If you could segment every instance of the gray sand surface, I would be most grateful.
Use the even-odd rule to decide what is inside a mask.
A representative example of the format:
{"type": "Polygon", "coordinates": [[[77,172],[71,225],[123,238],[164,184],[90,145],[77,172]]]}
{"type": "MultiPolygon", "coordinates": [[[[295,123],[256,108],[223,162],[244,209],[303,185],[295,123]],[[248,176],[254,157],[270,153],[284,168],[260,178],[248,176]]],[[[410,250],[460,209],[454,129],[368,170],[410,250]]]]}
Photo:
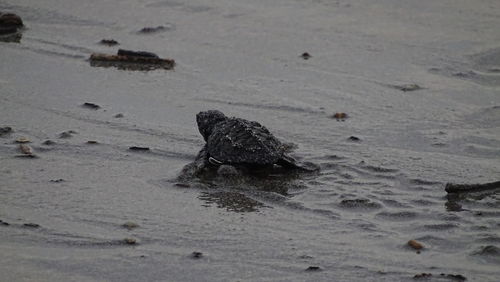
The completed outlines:
{"type": "Polygon", "coordinates": [[[379,0],[328,1],[160,0],[0,0],[0,11],[17,13],[27,25],[19,42],[0,42],[0,127],[11,126],[14,132],[0,136],[0,281],[414,281],[414,274],[431,273],[430,281],[451,281],[449,274],[462,275],[470,281],[496,281],[500,275],[500,195],[497,190],[452,197],[446,195],[444,183],[486,183],[500,180],[500,0],[379,0]],[[294,178],[272,177],[251,181],[222,181],[179,187],[175,180],[182,167],[193,160],[204,143],[195,123],[196,112],[215,108],[229,115],[259,121],[278,137],[297,146],[292,156],[321,165],[320,175],[294,178]],[[119,48],[148,51],[176,61],[175,70],[136,71],[92,66],[87,59],[94,52],[114,54],[119,48]],[[24,136],[38,158],[21,157],[16,139],[24,136]],[[412,238],[425,245],[419,254],[405,244],[412,238]],[[111,47],[99,44],[99,40],[113,38],[121,44],[111,47]],[[138,33],[143,27],[166,27],[151,34],[138,33]],[[348,113],[344,122],[330,118],[336,112],[348,113]],[[98,110],[81,107],[85,102],[100,105],[98,110]],[[150,147],[149,151],[130,151],[131,146],[150,147]],[[123,228],[125,222],[137,223],[138,228],[123,228]],[[135,246],[124,243],[125,237],[137,240],[135,246]],[[312,56],[305,61],[301,56],[305,51],[312,56]],[[202,252],[201,258],[193,258],[192,252],[202,252]],[[69,131],[69,138],[60,138],[61,133],[69,131]],[[320,270],[305,270],[316,265],[320,270]]]}

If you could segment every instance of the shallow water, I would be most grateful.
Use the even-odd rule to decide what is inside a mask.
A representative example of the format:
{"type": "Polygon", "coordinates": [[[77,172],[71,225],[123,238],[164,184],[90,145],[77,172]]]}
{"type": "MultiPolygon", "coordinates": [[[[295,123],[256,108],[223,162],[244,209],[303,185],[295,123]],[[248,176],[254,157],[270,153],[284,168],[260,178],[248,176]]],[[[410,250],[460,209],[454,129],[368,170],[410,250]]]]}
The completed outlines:
{"type": "Polygon", "coordinates": [[[27,24],[19,43],[0,41],[0,127],[11,126],[15,132],[0,137],[0,271],[6,281],[412,281],[415,274],[432,273],[431,281],[450,281],[443,274],[461,274],[471,281],[496,281],[500,273],[500,195],[495,190],[454,197],[445,195],[444,183],[480,183],[500,180],[500,32],[500,4],[496,1],[284,1],[136,1],[0,0],[0,10],[18,13],[27,24]],[[297,144],[293,157],[321,165],[321,173],[299,177],[269,176],[265,179],[221,180],[181,188],[174,179],[184,165],[192,161],[203,144],[195,123],[195,114],[205,109],[218,109],[227,114],[261,122],[282,140],[297,144]],[[177,61],[175,70],[135,71],[91,66],[87,59],[92,52],[113,53],[119,48],[149,51],[177,61]],[[38,158],[20,158],[16,138],[27,137],[38,158]],[[405,244],[413,238],[425,246],[419,254],[405,244]],[[97,44],[102,38],[113,38],[121,44],[112,48],[97,44]],[[161,32],[138,34],[142,27],[166,26],[161,32]],[[330,118],[336,111],[349,114],[343,122],[330,118]],[[399,90],[414,83],[423,88],[412,92],[399,90]],[[140,152],[127,150],[132,146],[150,147],[150,151],[140,152]],[[102,106],[97,110],[81,107],[85,101],[102,106]],[[59,138],[60,132],[75,131],[70,138],[59,138]],[[139,244],[127,245],[123,238],[135,238],[139,244]],[[138,223],[138,228],[123,228],[125,222],[138,223]],[[305,51],[313,56],[306,61],[299,56],[305,51]],[[51,146],[42,143],[49,139],[57,142],[51,146]],[[201,258],[192,257],[192,252],[202,252],[201,258]],[[307,270],[309,266],[320,266],[319,271],[307,270]]]}

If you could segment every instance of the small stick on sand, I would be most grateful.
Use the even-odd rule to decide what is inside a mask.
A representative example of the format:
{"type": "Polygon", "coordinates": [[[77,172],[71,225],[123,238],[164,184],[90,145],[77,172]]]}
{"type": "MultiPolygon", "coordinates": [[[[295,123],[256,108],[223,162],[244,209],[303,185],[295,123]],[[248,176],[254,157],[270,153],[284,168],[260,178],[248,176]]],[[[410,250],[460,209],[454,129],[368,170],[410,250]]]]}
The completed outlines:
{"type": "Polygon", "coordinates": [[[500,189],[500,181],[488,183],[480,184],[461,184],[447,183],[445,187],[445,191],[448,193],[457,193],[474,192],[486,190],[489,190],[500,189]]]}
{"type": "Polygon", "coordinates": [[[132,56],[116,55],[112,55],[95,53],[91,55],[90,60],[95,62],[97,61],[106,62],[127,63],[141,64],[150,65],[155,65],[161,67],[165,69],[173,69],[175,65],[175,61],[171,59],[166,59],[150,57],[142,56],[132,56]]]}

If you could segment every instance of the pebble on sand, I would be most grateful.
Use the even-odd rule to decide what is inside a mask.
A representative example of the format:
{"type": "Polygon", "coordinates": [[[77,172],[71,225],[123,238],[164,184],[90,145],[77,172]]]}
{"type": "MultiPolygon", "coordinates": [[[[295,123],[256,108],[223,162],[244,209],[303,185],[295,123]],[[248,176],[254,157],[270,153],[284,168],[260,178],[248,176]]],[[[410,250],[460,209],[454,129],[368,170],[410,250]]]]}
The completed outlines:
{"type": "Polygon", "coordinates": [[[15,142],[20,143],[30,143],[31,141],[25,137],[19,137],[19,138],[15,140],[15,142]]]}
{"type": "Polygon", "coordinates": [[[409,240],[407,243],[409,246],[416,250],[420,250],[424,248],[424,246],[420,243],[418,241],[411,239],[413,240],[409,240]]]}
{"type": "Polygon", "coordinates": [[[466,277],[460,274],[447,274],[441,273],[440,276],[444,276],[448,278],[452,279],[456,281],[466,281],[467,279],[466,277]]]}
{"type": "Polygon", "coordinates": [[[50,180],[50,182],[57,183],[64,182],[65,180],[61,178],[59,179],[54,179],[50,180]]]}
{"type": "Polygon", "coordinates": [[[423,273],[419,274],[414,275],[414,277],[412,278],[416,279],[427,278],[432,277],[432,274],[430,273],[423,273]]]}
{"type": "Polygon", "coordinates": [[[47,146],[54,145],[57,143],[51,140],[47,140],[42,143],[44,145],[49,145],[47,146]]]}
{"type": "MultiPolygon", "coordinates": [[[[460,274],[450,274],[441,273],[439,276],[450,279],[453,281],[466,281],[467,279],[466,277],[460,274]]],[[[421,273],[419,274],[414,275],[413,279],[422,279],[429,280],[427,279],[433,277],[433,273],[421,273]]]]}
{"type": "Polygon", "coordinates": [[[121,225],[123,227],[130,230],[136,228],[140,226],[136,223],[132,222],[125,222],[125,223],[121,225]]]}
{"type": "Polygon", "coordinates": [[[101,108],[100,106],[94,103],[84,102],[86,103],[82,104],[82,107],[96,110],[101,108]]]}
{"type": "Polygon", "coordinates": [[[99,43],[102,45],[110,46],[114,46],[119,44],[116,40],[112,39],[102,39],[99,43]]]}
{"type": "Polygon", "coordinates": [[[197,259],[201,258],[203,255],[203,253],[202,252],[194,251],[191,255],[192,258],[197,259]]]}
{"type": "Polygon", "coordinates": [[[404,92],[407,92],[414,91],[422,89],[423,88],[416,84],[404,84],[402,85],[397,85],[393,87],[397,89],[398,89],[404,92]]]}
{"type": "Polygon", "coordinates": [[[19,147],[20,150],[23,154],[28,155],[33,155],[33,149],[28,145],[24,144],[20,144],[19,147]]]}
{"type": "Polygon", "coordinates": [[[132,146],[128,148],[130,149],[128,150],[135,151],[148,151],[151,149],[148,147],[142,147],[136,146],[132,146]]]}
{"type": "Polygon", "coordinates": [[[167,30],[168,29],[164,26],[158,26],[156,27],[145,27],[138,31],[138,33],[146,34],[159,32],[167,30]]]}
{"type": "Polygon", "coordinates": [[[346,113],[340,112],[338,112],[334,114],[330,117],[337,119],[339,121],[341,120],[342,121],[348,118],[348,115],[346,113]]]}
{"type": "Polygon", "coordinates": [[[354,136],[351,136],[347,139],[350,141],[358,142],[362,140],[358,137],[354,136]]]}
{"type": "Polygon", "coordinates": [[[14,33],[24,26],[23,22],[20,16],[17,15],[12,13],[4,13],[0,12],[0,34],[3,34],[14,33]]]}
{"type": "Polygon", "coordinates": [[[308,52],[304,52],[300,57],[304,59],[305,60],[307,60],[311,58],[312,57],[308,52]]]}
{"type": "Polygon", "coordinates": [[[132,238],[124,238],[123,241],[126,244],[130,245],[134,245],[138,243],[136,239],[132,238]]]}
{"type": "Polygon", "coordinates": [[[70,130],[68,131],[67,131],[60,133],[59,138],[64,139],[73,137],[72,136],[72,135],[77,133],[76,131],[70,130]]]}

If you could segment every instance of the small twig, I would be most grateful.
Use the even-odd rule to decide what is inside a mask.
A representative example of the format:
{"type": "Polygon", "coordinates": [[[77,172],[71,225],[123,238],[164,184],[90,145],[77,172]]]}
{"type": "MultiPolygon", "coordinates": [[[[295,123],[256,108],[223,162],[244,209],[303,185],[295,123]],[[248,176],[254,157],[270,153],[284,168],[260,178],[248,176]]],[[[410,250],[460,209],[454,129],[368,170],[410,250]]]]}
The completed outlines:
{"type": "Polygon", "coordinates": [[[445,191],[448,193],[459,193],[474,192],[486,190],[490,190],[499,189],[500,187],[500,181],[488,183],[480,184],[461,184],[447,183],[445,187],[445,191]]]}

